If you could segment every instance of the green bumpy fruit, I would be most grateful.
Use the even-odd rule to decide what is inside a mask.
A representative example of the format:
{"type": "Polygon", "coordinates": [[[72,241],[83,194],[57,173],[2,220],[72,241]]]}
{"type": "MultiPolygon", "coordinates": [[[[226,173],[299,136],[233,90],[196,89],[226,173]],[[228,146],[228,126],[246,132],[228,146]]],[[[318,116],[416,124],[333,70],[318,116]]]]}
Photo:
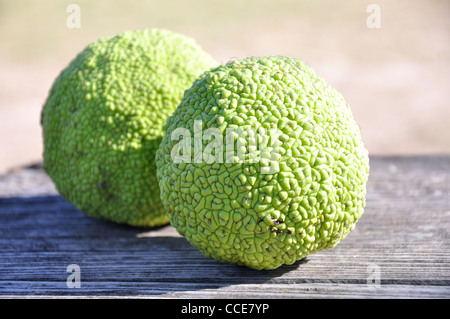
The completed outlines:
{"type": "Polygon", "coordinates": [[[369,173],[369,156],[363,144],[361,133],[349,107],[340,93],[328,85],[309,67],[299,60],[285,57],[254,57],[225,64],[212,69],[197,79],[185,94],[179,106],[166,122],[165,135],[156,154],[157,170],[162,200],[172,225],[206,256],[223,262],[234,263],[256,269],[275,269],[284,264],[291,264],[311,253],[331,248],[347,236],[363,213],[366,194],[366,183],[369,173]]]}
{"type": "Polygon", "coordinates": [[[90,44],[62,71],[53,84],[43,108],[41,122],[43,130],[44,154],[44,167],[62,196],[89,216],[135,226],[160,226],[169,222],[160,199],[156,176],[155,152],[163,136],[163,128],[166,118],[175,110],[185,91],[200,74],[217,63],[189,37],[161,29],[145,29],[125,32],[111,37],[100,39],[90,44]]]}

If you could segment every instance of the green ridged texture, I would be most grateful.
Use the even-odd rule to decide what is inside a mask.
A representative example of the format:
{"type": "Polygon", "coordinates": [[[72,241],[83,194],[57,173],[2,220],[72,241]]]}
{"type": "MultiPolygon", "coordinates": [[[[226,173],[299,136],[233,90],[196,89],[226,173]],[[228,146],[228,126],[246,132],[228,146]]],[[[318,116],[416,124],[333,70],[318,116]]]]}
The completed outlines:
{"type": "MultiPolygon", "coordinates": [[[[256,269],[274,269],[286,264],[291,264],[310,254],[333,247],[347,236],[363,213],[366,195],[366,184],[369,174],[369,157],[362,140],[361,133],[349,107],[340,93],[328,85],[308,66],[296,59],[273,56],[269,57],[255,57],[231,62],[213,69],[199,77],[185,94],[173,115],[168,118],[165,127],[166,132],[156,156],[157,168],[162,201],[167,209],[172,225],[206,256],[223,262],[234,263],[256,269]],[[261,174],[269,162],[263,160],[251,162],[246,154],[246,160],[229,162],[224,154],[223,161],[174,163],[171,156],[172,148],[180,141],[172,140],[171,133],[180,126],[189,130],[194,145],[194,120],[201,120],[203,132],[209,128],[220,128],[225,137],[227,128],[261,128],[278,130],[281,146],[278,153],[269,154],[278,164],[279,170],[269,174],[261,174]]],[[[202,144],[204,149],[212,140],[204,138],[202,144]]],[[[261,147],[247,154],[262,153],[261,147]]],[[[252,145],[243,141],[245,149],[252,145]]]]}
{"type": "Polygon", "coordinates": [[[145,29],[125,32],[112,37],[100,39],[90,44],[65,68],[54,82],[42,111],[42,122],[44,146],[44,167],[62,196],[89,216],[135,226],[160,226],[169,222],[160,199],[156,176],[155,153],[162,138],[165,120],[174,110],[180,101],[184,92],[201,73],[218,64],[190,38],[163,29],[145,29]]]}

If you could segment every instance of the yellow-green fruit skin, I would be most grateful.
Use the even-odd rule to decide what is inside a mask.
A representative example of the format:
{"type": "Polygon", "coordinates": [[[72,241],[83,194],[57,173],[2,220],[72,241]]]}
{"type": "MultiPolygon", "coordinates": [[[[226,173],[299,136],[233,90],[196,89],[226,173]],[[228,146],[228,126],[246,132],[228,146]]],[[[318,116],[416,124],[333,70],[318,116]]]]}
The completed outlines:
{"type": "Polygon", "coordinates": [[[169,221],[159,196],[159,190],[156,174],[155,153],[162,138],[165,120],[174,110],[180,101],[184,92],[200,74],[217,63],[191,38],[164,29],[144,29],[124,32],[111,37],[102,38],[90,44],[71,61],[55,80],[43,107],[41,120],[44,146],[43,156],[45,169],[62,196],[89,216],[133,226],[153,227],[167,224],[169,221]]]}
{"type": "MultiPolygon", "coordinates": [[[[331,248],[347,236],[363,213],[366,199],[366,184],[369,174],[369,157],[358,126],[348,105],[340,94],[300,60],[285,57],[271,56],[249,58],[230,62],[212,69],[199,77],[185,94],[179,106],[166,122],[164,136],[156,155],[157,167],[161,196],[173,226],[207,257],[256,269],[272,269],[291,264],[310,254],[331,248]],[[179,140],[173,137],[176,129],[185,128],[192,140],[190,146],[199,145],[195,135],[199,122],[203,132],[219,129],[225,141],[228,129],[243,132],[254,127],[255,140],[261,140],[264,132],[274,131],[280,143],[278,151],[264,152],[264,147],[258,147],[243,135],[234,134],[235,141],[247,155],[230,157],[224,145],[222,154],[219,147],[209,156],[180,161],[173,154],[184,155],[179,140]],[[267,170],[269,164],[278,169],[267,170]]],[[[205,151],[219,137],[205,134],[200,143],[205,151]]]]}

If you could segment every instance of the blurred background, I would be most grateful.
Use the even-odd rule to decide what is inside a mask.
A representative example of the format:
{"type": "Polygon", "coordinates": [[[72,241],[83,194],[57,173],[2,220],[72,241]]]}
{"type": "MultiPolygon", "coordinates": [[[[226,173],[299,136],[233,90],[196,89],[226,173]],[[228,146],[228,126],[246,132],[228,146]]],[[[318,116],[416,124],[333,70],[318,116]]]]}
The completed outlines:
{"type": "Polygon", "coordinates": [[[277,0],[229,0],[225,1],[203,0],[126,1],[44,0],[12,1],[0,0],[0,174],[17,167],[42,161],[42,138],[40,124],[40,111],[55,77],[89,43],[101,37],[114,35],[127,30],[146,28],[166,28],[192,37],[220,63],[251,56],[284,55],[303,60],[330,84],[339,90],[347,100],[361,129],[366,146],[371,154],[450,154],[450,42],[450,0],[395,0],[341,0],[277,0]],[[80,9],[80,28],[70,28],[67,23],[73,11],[66,12],[70,4],[76,4],[80,9]]]}

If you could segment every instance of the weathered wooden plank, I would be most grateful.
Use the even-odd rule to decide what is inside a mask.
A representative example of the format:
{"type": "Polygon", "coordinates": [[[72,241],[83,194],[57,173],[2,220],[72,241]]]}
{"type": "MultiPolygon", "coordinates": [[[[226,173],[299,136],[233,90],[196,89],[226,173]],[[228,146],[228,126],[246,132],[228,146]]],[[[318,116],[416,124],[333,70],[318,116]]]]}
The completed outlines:
{"type": "Polygon", "coordinates": [[[383,285],[379,287],[373,287],[363,284],[317,283],[290,284],[288,287],[284,284],[254,284],[218,285],[203,283],[180,283],[142,282],[92,282],[82,283],[81,289],[67,288],[64,283],[45,282],[37,281],[32,283],[38,291],[46,292],[46,295],[28,295],[30,282],[13,281],[1,283],[6,286],[11,285],[18,293],[14,295],[2,295],[2,298],[8,297],[12,298],[18,295],[28,296],[36,298],[47,298],[52,296],[89,297],[97,297],[112,296],[118,298],[133,296],[133,298],[241,298],[276,298],[281,299],[304,298],[391,298],[448,298],[448,290],[443,287],[434,287],[419,285],[383,285]]]}
{"type": "Polygon", "coordinates": [[[0,296],[4,298],[18,296],[42,297],[57,296],[100,296],[182,298],[390,298],[450,298],[450,156],[427,157],[371,157],[371,174],[369,179],[366,211],[353,232],[332,250],[316,253],[297,263],[271,271],[257,271],[208,259],[193,247],[170,226],[154,229],[128,227],[88,217],[60,197],[40,167],[28,168],[0,177],[0,296]],[[66,282],[68,276],[67,267],[70,263],[79,265],[81,272],[81,288],[68,288],[66,282]]]}

